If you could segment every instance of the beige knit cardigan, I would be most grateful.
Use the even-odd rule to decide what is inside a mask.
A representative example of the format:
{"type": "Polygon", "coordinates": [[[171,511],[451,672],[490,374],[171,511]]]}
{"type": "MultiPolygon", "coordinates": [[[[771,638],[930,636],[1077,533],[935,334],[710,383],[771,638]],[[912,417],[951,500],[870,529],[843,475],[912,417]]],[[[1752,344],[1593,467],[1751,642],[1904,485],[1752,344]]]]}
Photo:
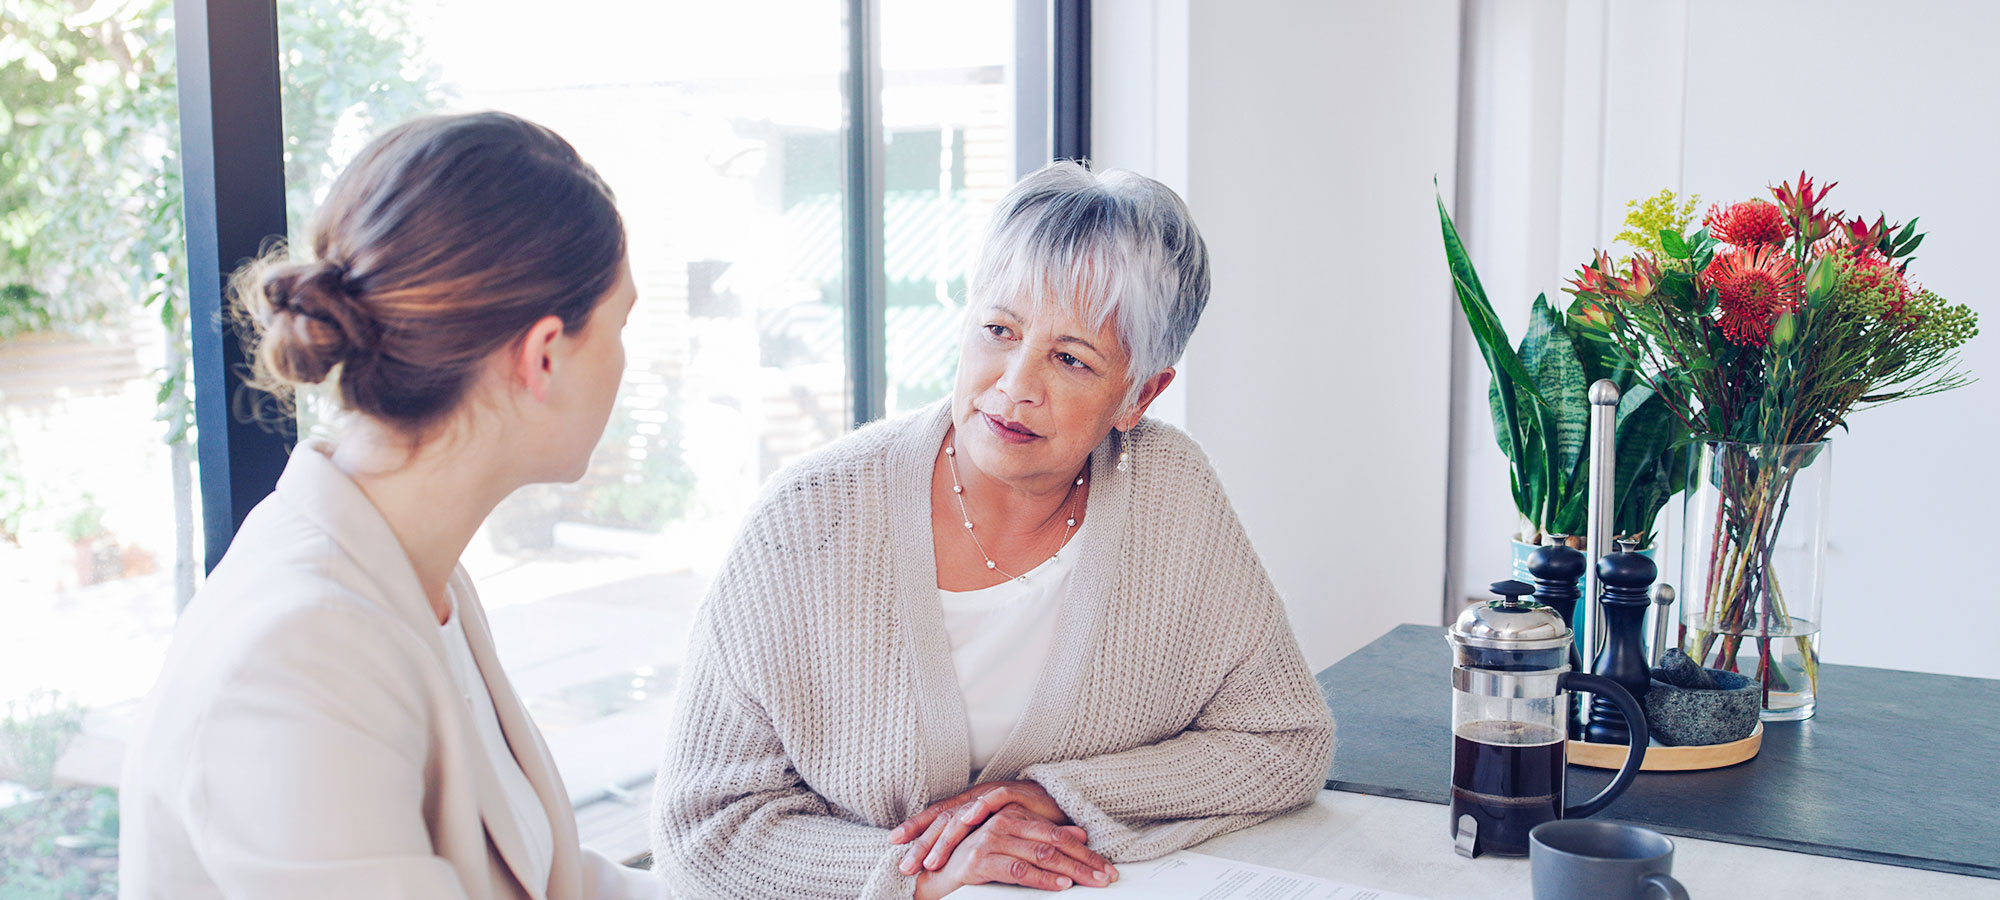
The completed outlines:
{"type": "MultiPolygon", "coordinates": [[[[949,420],[942,403],[905,418],[869,426],[775,475],[748,517],[697,616],[655,797],[654,848],[658,870],[682,898],[908,898],[916,880],[896,870],[903,849],[889,844],[886,831],[933,801],[959,793],[971,783],[968,721],[944,629],[935,573],[930,516],[932,469],[949,420]]],[[[1334,739],[1331,718],[1291,632],[1281,603],[1203,453],[1182,431],[1148,419],[1122,437],[1114,432],[1092,455],[1088,532],[1030,708],[977,780],[1029,779],[1040,783],[1088,835],[1091,847],[1117,863],[1156,857],[1308,802],[1322,786],[1334,739]],[[1122,439],[1131,456],[1128,472],[1113,466],[1122,439]]]]}

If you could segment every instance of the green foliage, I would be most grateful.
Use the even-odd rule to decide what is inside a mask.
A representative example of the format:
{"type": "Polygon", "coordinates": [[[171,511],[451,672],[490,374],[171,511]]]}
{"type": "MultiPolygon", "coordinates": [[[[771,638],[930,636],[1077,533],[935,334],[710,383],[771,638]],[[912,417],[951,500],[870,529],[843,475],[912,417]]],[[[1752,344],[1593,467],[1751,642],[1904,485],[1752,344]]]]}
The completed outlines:
{"type": "Polygon", "coordinates": [[[8,139],[0,153],[0,298],[0,339],[29,330],[78,330],[136,302],[162,274],[158,252],[180,253],[178,191],[166,192],[178,184],[172,37],[169,0],[81,3],[52,0],[0,0],[0,131],[8,139]],[[160,222],[159,206],[174,203],[172,222],[160,222]]]}
{"type": "Polygon", "coordinates": [[[118,792],[110,788],[75,788],[51,792],[0,810],[0,900],[110,900],[118,894],[114,860],[119,830],[118,792]]]}
{"type": "MultiPolygon", "coordinates": [[[[187,395],[187,285],[171,0],[0,0],[0,190],[0,340],[32,330],[88,330],[137,305],[156,310],[170,337],[158,394],[169,443],[183,439],[193,422],[187,395]]],[[[409,26],[408,0],[286,0],[279,4],[288,211],[295,233],[342,161],[376,130],[436,106],[443,99],[409,26]]]]}
{"type": "Polygon", "coordinates": [[[38,506],[30,491],[26,479],[22,477],[16,449],[4,419],[0,419],[0,541],[18,546],[26,516],[38,506]]]}
{"type": "Polygon", "coordinates": [[[89,896],[111,896],[87,893],[88,873],[72,868],[52,876],[45,874],[43,865],[36,858],[14,857],[7,859],[4,878],[0,878],[0,900],[69,900],[73,898],[89,896]]]}
{"type": "Polygon", "coordinates": [[[107,534],[104,518],[107,512],[91,493],[84,491],[78,500],[76,508],[62,518],[62,532],[65,538],[73,542],[81,541],[107,534]]]}
{"type": "Polygon", "coordinates": [[[278,1],[288,218],[292,235],[305,235],[307,220],[338,171],[368,138],[402,120],[435,110],[446,98],[436,68],[425,60],[423,44],[410,25],[412,3],[407,0],[282,0],[278,1]]]}
{"type": "Polygon", "coordinates": [[[1574,314],[1566,316],[1541,295],[1531,304],[1529,328],[1518,347],[1511,346],[1440,198],[1439,211],[1447,259],[1464,313],[1492,377],[1488,395],[1497,445],[1508,458],[1515,506],[1524,521],[1543,534],[1582,534],[1586,530],[1589,496],[1587,443],[1589,424],[1588,386],[1601,378],[1611,380],[1624,393],[1617,414],[1617,503],[1613,519],[1614,533],[1647,541],[1658,512],[1685,481],[1684,433],[1669,409],[1648,390],[1641,392],[1612,346],[1574,314]]]}
{"type": "Polygon", "coordinates": [[[1663,398],[1643,383],[1637,383],[1629,370],[1621,372],[1624,381],[1617,417],[1616,501],[1613,516],[1613,531],[1620,535],[1648,534],[1661,508],[1686,485],[1690,444],[1686,439],[1686,431],[1663,398]]]}
{"type": "Polygon", "coordinates": [[[665,416],[657,423],[643,423],[621,402],[612,416],[599,446],[625,457],[632,463],[619,479],[589,486],[582,499],[583,511],[595,523],[655,532],[684,514],[695,490],[694,474],[685,462],[680,443],[680,416],[665,416]]]}
{"type": "Polygon", "coordinates": [[[84,709],[58,692],[38,689],[19,699],[7,701],[4,718],[0,718],[0,769],[11,778],[35,790],[47,790],[52,786],[55,767],[62,754],[81,729],[84,709]]]}
{"type": "Polygon", "coordinates": [[[1668,230],[1684,234],[1692,223],[1700,195],[1691,195],[1683,200],[1671,190],[1663,190],[1659,195],[1641,200],[1628,201],[1625,228],[1614,237],[1614,241],[1624,244],[1639,253],[1657,257],[1665,254],[1661,240],[1661,232],[1668,230]]]}
{"type": "Polygon", "coordinates": [[[1440,196],[1437,202],[1446,254],[1459,303],[1494,381],[1490,394],[1497,440],[1510,462],[1510,479],[1516,506],[1526,518],[1539,519],[1545,504],[1540,501],[1551,478],[1545,454],[1539,452],[1540,437],[1551,430],[1527,424],[1522,407],[1524,400],[1529,409],[1528,415],[1538,415],[1543,404],[1532,379],[1511,346],[1504,329],[1488,299],[1440,196]]]}
{"type": "Polygon", "coordinates": [[[0,340],[18,335],[47,329],[51,323],[49,311],[41,304],[41,294],[29,285],[21,283],[0,284],[0,340]]]}

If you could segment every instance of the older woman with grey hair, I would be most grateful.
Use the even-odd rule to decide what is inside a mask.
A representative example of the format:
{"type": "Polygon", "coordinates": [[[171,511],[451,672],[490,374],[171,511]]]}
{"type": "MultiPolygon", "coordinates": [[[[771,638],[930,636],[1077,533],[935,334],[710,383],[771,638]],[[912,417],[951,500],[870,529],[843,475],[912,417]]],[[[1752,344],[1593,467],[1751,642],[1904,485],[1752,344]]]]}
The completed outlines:
{"type": "Polygon", "coordinates": [[[1209,296],[1208,252],[1183,202],[1163,185],[1138,175],[1058,162],[1026,178],[998,205],[972,281],[955,390],[948,402],[854,432],[775,476],[744,525],[697,618],[668,750],[657,781],[654,849],[659,870],[683,897],[938,898],[968,883],[1005,882],[1052,890],[1110,884],[1118,863],[1153,858],[1305,803],[1320,789],[1332,746],[1332,723],[1267,576],[1205,457],[1190,437],[1143,414],[1168,384],[1209,296]]]}

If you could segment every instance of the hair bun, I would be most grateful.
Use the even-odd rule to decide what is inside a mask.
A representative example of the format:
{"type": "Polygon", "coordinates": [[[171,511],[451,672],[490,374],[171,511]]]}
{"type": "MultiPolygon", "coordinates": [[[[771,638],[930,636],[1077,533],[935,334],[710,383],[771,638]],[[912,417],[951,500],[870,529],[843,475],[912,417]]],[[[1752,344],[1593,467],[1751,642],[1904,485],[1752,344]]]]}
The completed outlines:
{"type": "Polygon", "coordinates": [[[267,307],[259,353],[274,375],[297,384],[320,383],[338,365],[372,357],[380,341],[380,326],[357,294],[344,266],[324,260],[277,267],[265,279],[262,291],[267,307]]]}

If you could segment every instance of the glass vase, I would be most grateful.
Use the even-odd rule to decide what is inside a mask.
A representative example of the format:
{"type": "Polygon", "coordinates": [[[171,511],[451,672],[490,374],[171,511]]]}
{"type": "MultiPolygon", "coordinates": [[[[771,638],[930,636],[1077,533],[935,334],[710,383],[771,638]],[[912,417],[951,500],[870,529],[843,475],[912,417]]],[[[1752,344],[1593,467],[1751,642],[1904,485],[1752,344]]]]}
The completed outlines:
{"type": "Polygon", "coordinates": [[[1821,607],[1831,466],[1829,442],[1788,445],[1706,441],[1693,456],[1685,504],[1686,538],[1683,553],[1680,647],[1703,666],[1743,674],[1762,687],[1762,718],[1766,721],[1794,721],[1811,717],[1816,706],[1821,607]]]}

